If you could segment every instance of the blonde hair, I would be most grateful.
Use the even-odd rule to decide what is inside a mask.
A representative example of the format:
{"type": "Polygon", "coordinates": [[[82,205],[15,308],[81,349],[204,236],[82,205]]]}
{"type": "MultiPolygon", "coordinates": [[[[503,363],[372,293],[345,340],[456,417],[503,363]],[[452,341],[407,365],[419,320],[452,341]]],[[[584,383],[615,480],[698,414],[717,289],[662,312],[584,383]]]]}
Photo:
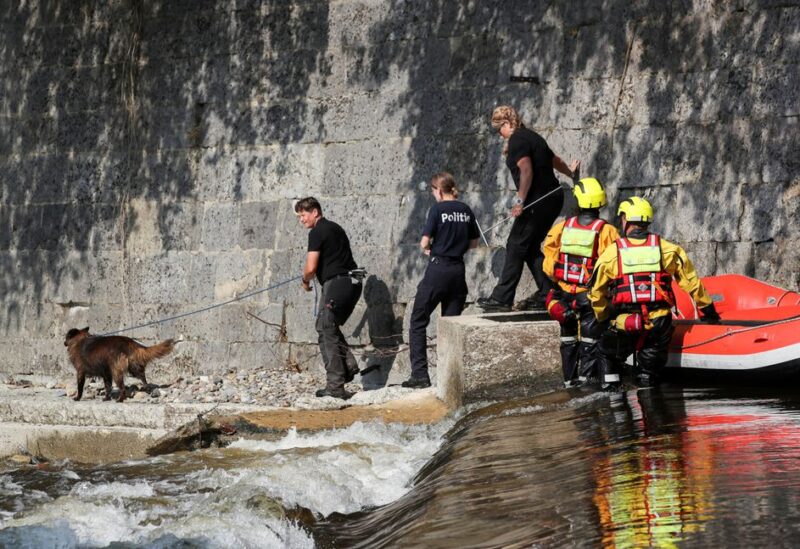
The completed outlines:
{"type": "Polygon", "coordinates": [[[457,198],[458,196],[458,191],[456,187],[456,183],[453,175],[447,172],[439,172],[432,177],[431,181],[431,185],[436,187],[441,193],[452,195],[457,198]]]}
{"type": "Polygon", "coordinates": [[[525,127],[517,111],[512,106],[503,105],[495,108],[492,113],[491,122],[492,127],[497,130],[505,123],[509,124],[513,132],[520,127],[525,127]]]}

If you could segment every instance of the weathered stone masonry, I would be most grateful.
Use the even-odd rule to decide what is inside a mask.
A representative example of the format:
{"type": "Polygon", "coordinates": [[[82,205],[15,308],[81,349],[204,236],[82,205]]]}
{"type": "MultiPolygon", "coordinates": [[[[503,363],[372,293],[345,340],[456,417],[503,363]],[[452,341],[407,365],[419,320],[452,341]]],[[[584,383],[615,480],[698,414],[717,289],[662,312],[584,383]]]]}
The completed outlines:
{"type": "MultiPolygon", "coordinates": [[[[509,182],[500,156],[501,142],[488,126],[488,114],[497,103],[513,103],[561,156],[583,158],[584,171],[610,184],[614,195],[644,192],[657,208],[658,230],[687,247],[702,273],[741,272],[795,289],[800,286],[799,224],[800,4],[784,0],[515,2],[422,0],[196,0],[144,1],[19,0],[0,7],[0,296],[0,371],[48,373],[69,369],[61,340],[67,328],[86,324],[101,333],[193,309],[293,277],[302,265],[306,235],[292,214],[292,200],[309,193],[320,197],[328,216],[346,226],[358,259],[373,275],[347,329],[355,344],[396,347],[425,260],[417,251],[419,229],[432,197],[420,184],[441,168],[453,171],[485,228],[503,215],[509,182]],[[531,82],[510,82],[511,75],[533,77],[531,82]]],[[[146,342],[180,335],[186,338],[168,371],[202,372],[292,362],[306,368],[316,364],[311,297],[292,285],[242,303],[131,334],[146,342]]],[[[490,235],[494,249],[475,252],[469,263],[471,298],[488,291],[500,266],[507,226],[490,235]]]]}

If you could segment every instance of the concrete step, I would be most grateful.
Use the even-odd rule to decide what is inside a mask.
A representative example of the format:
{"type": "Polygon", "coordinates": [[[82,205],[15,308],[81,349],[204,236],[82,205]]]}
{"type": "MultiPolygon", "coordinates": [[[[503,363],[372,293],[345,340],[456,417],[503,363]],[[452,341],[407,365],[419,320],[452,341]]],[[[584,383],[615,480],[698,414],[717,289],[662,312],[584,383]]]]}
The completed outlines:
{"type": "Polygon", "coordinates": [[[212,411],[219,414],[232,415],[258,410],[264,410],[264,406],[237,404],[181,403],[140,403],[129,400],[123,403],[95,399],[76,402],[64,395],[64,391],[35,388],[10,388],[0,385],[0,423],[17,423],[34,425],[85,426],[108,427],[125,427],[141,429],[174,429],[196,418],[198,414],[206,414],[212,411]]]}

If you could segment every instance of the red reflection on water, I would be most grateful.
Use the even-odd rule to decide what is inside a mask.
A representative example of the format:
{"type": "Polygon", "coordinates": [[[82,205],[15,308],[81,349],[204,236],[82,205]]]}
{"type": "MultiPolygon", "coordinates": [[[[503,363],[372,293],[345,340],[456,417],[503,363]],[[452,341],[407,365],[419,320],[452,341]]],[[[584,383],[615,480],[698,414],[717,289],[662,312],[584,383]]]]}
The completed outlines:
{"type": "Polygon", "coordinates": [[[599,515],[602,542],[604,547],[675,547],[693,533],[701,532],[716,513],[731,513],[731,509],[717,510],[725,499],[739,498],[743,495],[763,493],[765,489],[799,484],[800,474],[786,475],[800,472],[800,427],[794,417],[776,413],[764,406],[708,405],[692,405],[675,410],[676,400],[671,401],[671,408],[666,416],[648,408],[652,403],[640,397],[645,393],[630,392],[627,400],[636,437],[598,449],[592,468],[596,484],[594,499],[599,515]]]}

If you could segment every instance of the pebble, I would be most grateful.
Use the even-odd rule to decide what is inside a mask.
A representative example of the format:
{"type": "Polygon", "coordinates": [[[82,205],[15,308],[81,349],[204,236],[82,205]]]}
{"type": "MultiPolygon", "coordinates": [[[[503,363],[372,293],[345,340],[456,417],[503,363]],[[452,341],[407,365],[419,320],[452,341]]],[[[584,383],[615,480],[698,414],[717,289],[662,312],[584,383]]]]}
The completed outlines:
{"type": "MultiPolygon", "coordinates": [[[[316,404],[319,400],[314,395],[316,390],[325,386],[325,375],[323,371],[297,371],[272,366],[243,372],[233,370],[220,374],[176,377],[171,383],[161,385],[152,384],[149,393],[140,390],[134,378],[128,378],[126,388],[130,399],[137,402],[156,403],[239,403],[269,407],[282,407],[297,406],[306,401],[316,404]]],[[[54,397],[65,398],[76,390],[74,379],[52,379],[40,380],[37,385],[51,390],[54,397]]],[[[102,379],[87,379],[82,401],[101,400],[105,393],[102,379]]],[[[349,392],[363,391],[359,383],[351,383],[346,387],[349,392]]],[[[115,388],[112,398],[117,397],[115,388]]]]}

